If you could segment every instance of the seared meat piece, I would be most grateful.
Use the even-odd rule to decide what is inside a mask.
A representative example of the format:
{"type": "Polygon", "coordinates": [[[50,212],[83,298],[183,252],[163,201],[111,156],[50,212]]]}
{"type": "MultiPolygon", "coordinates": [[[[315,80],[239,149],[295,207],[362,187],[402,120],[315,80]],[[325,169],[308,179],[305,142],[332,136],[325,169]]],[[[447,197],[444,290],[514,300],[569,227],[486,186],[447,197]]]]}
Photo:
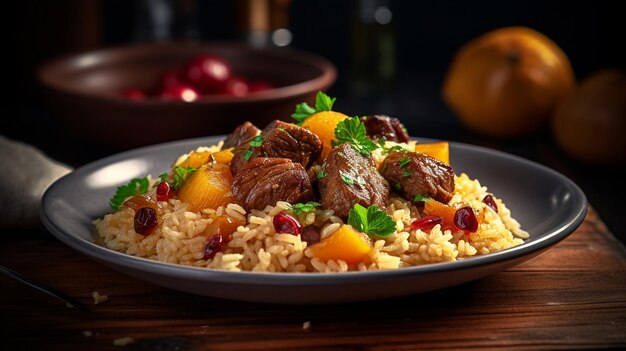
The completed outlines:
{"type": "Polygon", "coordinates": [[[318,227],[314,225],[308,225],[310,226],[305,226],[302,230],[301,236],[301,240],[307,242],[308,246],[310,246],[317,243],[321,240],[321,228],[318,227]]]}
{"type": "Polygon", "coordinates": [[[272,158],[258,157],[246,162],[234,177],[232,187],[232,193],[235,201],[247,210],[253,209],[262,210],[268,205],[274,206],[277,201],[286,201],[292,204],[314,200],[314,196],[307,172],[300,164],[284,158],[272,158]]]}
{"type": "Polygon", "coordinates": [[[250,139],[260,134],[261,130],[259,129],[250,122],[247,121],[235,128],[235,130],[225,138],[224,143],[222,148],[224,149],[236,147],[241,145],[250,139]]]}
{"type": "Polygon", "coordinates": [[[362,117],[361,120],[364,124],[369,137],[376,140],[379,139],[384,138],[389,141],[400,142],[408,142],[409,137],[405,127],[398,119],[383,115],[370,115],[372,116],[362,117]]]}
{"type": "Polygon", "coordinates": [[[322,149],[322,144],[318,136],[306,129],[283,121],[276,120],[264,128],[260,135],[263,137],[262,143],[259,145],[250,144],[251,140],[248,141],[234,150],[234,156],[231,162],[231,173],[237,174],[240,168],[247,162],[257,157],[286,158],[301,164],[307,169],[320,154],[322,149]]]}
{"type": "Polygon", "coordinates": [[[350,210],[356,202],[366,207],[376,205],[382,209],[386,207],[389,193],[389,184],[377,171],[374,160],[359,153],[348,143],[344,143],[331,151],[325,160],[322,166],[324,176],[318,181],[322,207],[334,210],[337,216],[346,218],[350,210]]]}
{"type": "Polygon", "coordinates": [[[411,201],[419,194],[426,197],[432,198],[443,203],[448,203],[452,197],[455,186],[453,169],[448,165],[436,159],[421,153],[407,152],[391,152],[382,163],[380,173],[389,183],[394,190],[406,199],[411,201]]]}

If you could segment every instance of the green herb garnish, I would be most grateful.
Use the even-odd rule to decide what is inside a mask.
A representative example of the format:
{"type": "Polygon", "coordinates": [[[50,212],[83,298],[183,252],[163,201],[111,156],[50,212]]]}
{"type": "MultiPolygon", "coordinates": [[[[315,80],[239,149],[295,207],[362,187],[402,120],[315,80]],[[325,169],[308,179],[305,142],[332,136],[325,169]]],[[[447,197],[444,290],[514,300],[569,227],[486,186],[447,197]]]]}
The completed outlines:
{"type": "Polygon", "coordinates": [[[173,179],[170,183],[171,186],[175,189],[180,189],[189,176],[197,170],[197,168],[189,167],[176,167],[172,170],[174,171],[173,175],[173,179]]]}
{"type": "Polygon", "coordinates": [[[340,171],[339,173],[340,177],[344,183],[350,186],[354,185],[354,179],[353,179],[348,175],[340,171]]]}
{"type": "Polygon", "coordinates": [[[401,186],[400,183],[395,183],[393,186],[396,191],[397,191],[401,190],[401,186]]]}
{"type": "Polygon", "coordinates": [[[407,157],[401,159],[399,164],[400,168],[402,168],[406,166],[410,163],[410,159],[407,157]]]}
{"type": "Polygon", "coordinates": [[[319,180],[327,176],[329,174],[324,170],[320,170],[322,171],[316,172],[316,178],[319,180]]]}
{"type": "Polygon", "coordinates": [[[316,96],[316,100],[315,107],[312,107],[305,102],[296,105],[295,112],[290,116],[296,120],[296,125],[302,125],[304,121],[314,114],[319,112],[326,111],[332,111],[332,107],[336,99],[337,98],[331,98],[327,95],[319,90],[316,96]]]}
{"type": "Polygon", "coordinates": [[[253,149],[258,147],[262,145],[264,140],[264,138],[262,135],[258,135],[251,140],[250,139],[249,145],[250,147],[243,155],[244,160],[249,161],[253,153],[253,149]]]}
{"type": "Polygon", "coordinates": [[[417,194],[413,200],[413,202],[425,202],[430,200],[431,199],[420,194],[417,194]]]}
{"type": "Polygon", "coordinates": [[[408,177],[412,175],[412,173],[408,171],[404,171],[402,176],[404,177],[408,177]]]}
{"type": "Polygon", "coordinates": [[[136,178],[132,179],[129,183],[118,187],[114,195],[109,202],[110,206],[113,211],[118,211],[125,200],[127,198],[132,196],[146,193],[149,187],[149,181],[147,177],[142,178],[136,178]]]}
{"type": "Polygon", "coordinates": [[[386,146],[386,138],[382,138],[378,140],[377,145],[378,147],[382,149],[382,155],[386,155],[394,151],[401,151],[405,152],[412,151],[406,149],[399,145],[396,145],[389,147],[386,146]]]}
{"type": "Polygon", "coordinates": [[[300,203],[294,204],[291,206],[291,210],[297,215],[304,213],[314,212],[315,208],[321,206],[321,204],[320,203],[311,201],[312,202],[304,203],[300,203]]]}
{"type": "Polygon", "coordinates": [[[388,236],[396,230],[396,224],[391,217],[381,210],[376,205],[372,205],[367,208],[357,203],[349,212],[348,217],[348,224],[349,224],[356,229],[366,234],[378,236],[383,238],[388,236]]]}
{"type": "Polygon", "coordinates": [[[350,118],[347,118],[337,124],[336,128],[334,130],[335,136],[337,140],[332,143],[335,146],[340,145],[346,142],[352,145],[356,151],[365,156],[370,156],[371,152],[372,151],[379,147],[371,140],[367,136],[365,127],[358,117],[354,117],[350,118]]]}

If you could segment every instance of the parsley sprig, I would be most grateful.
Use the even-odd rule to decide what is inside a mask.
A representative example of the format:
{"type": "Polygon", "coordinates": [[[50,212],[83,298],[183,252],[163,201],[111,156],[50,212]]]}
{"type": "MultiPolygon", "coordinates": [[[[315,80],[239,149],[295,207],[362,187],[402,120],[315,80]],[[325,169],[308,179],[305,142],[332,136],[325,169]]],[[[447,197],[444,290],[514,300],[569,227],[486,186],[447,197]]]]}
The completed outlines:
{"type": "Polygon", "coordinates": [[[311,201],[310,202],[293,204],[290,209],[295,213],[293,214],[299,215],[303,213],[307,213],[315,211],[315,208],[321,206],[321,204],[317,202],[311,201]]]}
{"type": "Polygon", "coordinates": [[[250,148],[243,154],[243,158],[247,161],[250,159],[253,153],[253,149],[261,146],[264,140],[264,138],[262,135],[258,135],[251,140],[250,140],[249,144],[250,148]]]}
{"type": "Polygon", "coordinates": [[[296,120],[296,125],[302,125],[304,121],[314,114],[319,112],[326,111],[332,111],[332,107],[336,99],[337,98],[331,98],[327,95],[321,91],[318,91],[316,98],[315,107],[312,107],[305,102],[296,105],[295,112],[290,116],[296,120]]]}
{"type": "Polygon", "coordinates": [[[189,176],[197,170],[197,168],[191,167],[175,167],[172,171],[171,175],[167,173],[164,173],[159,176],[163,182],[164,181],[168,182],[172,188],[176,189],[180,189],[189,176]]]}
{"type": "Polygon", "coordinates": [[[352,118],[347,118],[337,124],[336,128],[334,130],[336,141],[333,141],[333,146],[341,145],[346,142],[352,145],[355,149],[358,152],[365,156],[370,156],[372,151],[378,147],[374,142],[367,137],[365,125],[360,120],[357,116],[352,118]]]}
{"type": "Polygon", "coordinates": [[[128,183],[124,185],[119,186],[116,190],[114,196],[110,199],[109,204],[113,211],[118,211],[124,202],[126,198],[136,195],[142,194],[146,193],[149,187],[149,181],[147,177],[142,178],[134,178],[128,183]]]}
{"type": "Polygon", "coordinates": [[[392,234],[396,229],[396,224],[391,217],[381,210],[376,205],[372,205],[367,208],[357,203],[353,207],[349,212],[348,217],[348,224],[349,224],[356,229],[368,235],[372,236],[372,235],[384,238],[392,234]]]}

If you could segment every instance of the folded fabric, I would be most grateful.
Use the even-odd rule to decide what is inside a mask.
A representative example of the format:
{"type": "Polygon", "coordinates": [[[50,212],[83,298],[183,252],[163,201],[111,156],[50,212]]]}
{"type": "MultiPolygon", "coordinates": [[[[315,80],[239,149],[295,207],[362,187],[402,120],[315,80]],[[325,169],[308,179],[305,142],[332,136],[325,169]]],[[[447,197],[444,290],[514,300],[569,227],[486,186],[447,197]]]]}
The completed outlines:
{"type": "Polygon", "coordinates": [[[71,168],[52,160],[39,150],[27,144],[9,139],[0,134],[0,163],[1,167],[0,178],[0,223],[0,229],[32,228],[40,225],[39,212],[41,198],[46,188],[57,179],[71,171],[71,168]]]}

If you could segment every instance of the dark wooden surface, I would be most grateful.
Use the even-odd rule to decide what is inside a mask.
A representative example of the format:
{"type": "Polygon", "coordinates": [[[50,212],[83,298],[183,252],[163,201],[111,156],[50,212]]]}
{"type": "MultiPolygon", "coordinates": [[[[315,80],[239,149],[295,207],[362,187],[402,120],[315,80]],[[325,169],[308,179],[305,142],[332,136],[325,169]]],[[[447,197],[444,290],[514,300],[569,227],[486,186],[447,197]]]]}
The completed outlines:
{"type": "MultiPolygon", "coordinates": [[[[0,300],[3,341],[11,349],[78,349],[93,350],[122,349],[113,345],[114,339],[129,336],[136,341],[125,349],[142,350],[269,350],[278,349],[333,350],[338,349],[361,350],[498,349],[589,349],[626,347],[626,252],[591,208],[583,225],[568,238],[538,257],[519,266],[481,280],[438,291],[389,300],[329,306],[287,306],[247,303],[196,296],[151,285],[109,269],[72,250],[42,230],[14,236],[0,246],[0,263],[69,294],[88,305],[93,313],[87,315],[68,308],[56,300],[5,276],[0,276],[0,300]],[[109,301],[94,306],[91,294],[95,290],[109,296],[109,301]],[[308,321],[311,327],[305,331],[302,324],[308,321]],[[94,335],[86,337],[83,331],[90,331],[94,335]]],[[[12,233],[2,233],[5,238],[12,233]]]]}

